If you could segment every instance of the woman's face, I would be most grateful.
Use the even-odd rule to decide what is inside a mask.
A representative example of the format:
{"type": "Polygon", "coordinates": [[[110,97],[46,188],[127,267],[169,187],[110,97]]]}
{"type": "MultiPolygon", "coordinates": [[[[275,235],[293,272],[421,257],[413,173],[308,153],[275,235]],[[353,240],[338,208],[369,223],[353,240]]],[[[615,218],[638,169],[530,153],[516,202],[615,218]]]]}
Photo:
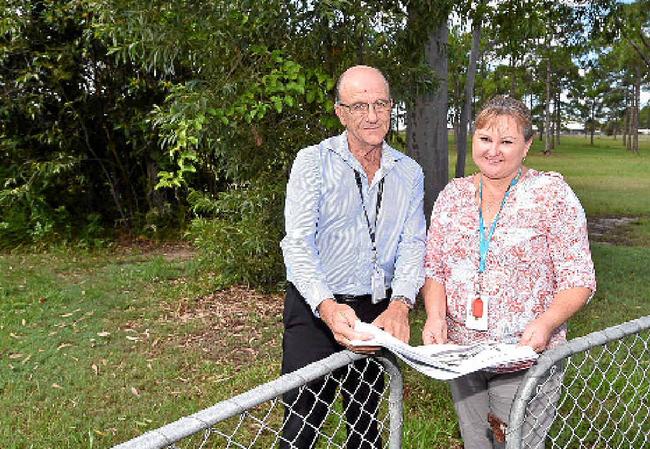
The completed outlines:
{"type": "Polygon", "coordinates": [[[522,131],[515,118],[508,115],[502,115],[496,117],[487,123],[485,127],[476,129],[473,136],[472,155],[474,161],[484,176],[491,179],[504,179],[514,177],[521,165],[532,143],[532,139],[526,141],[522,131]]]}

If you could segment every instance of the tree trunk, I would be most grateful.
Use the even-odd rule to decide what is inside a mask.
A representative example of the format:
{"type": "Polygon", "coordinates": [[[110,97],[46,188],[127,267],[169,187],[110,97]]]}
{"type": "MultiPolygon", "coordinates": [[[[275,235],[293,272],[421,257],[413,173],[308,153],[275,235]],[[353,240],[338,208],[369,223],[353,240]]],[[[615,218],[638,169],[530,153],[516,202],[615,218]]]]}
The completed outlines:
{"type": "Polygon", "coordinates": [[[595,123],[595,101],[592,101],[590,115],[590,124],[591,122],[590,129],[590,143],[593,147],[594,143],[595,123]]]}
{"type": "Polygon", "coordinates": [[[561,123],[561,106],[560,89],[558,89],[556,93],[555,108],[555,136],[556,136],[555,140],[555,144],[559,146],[560,145],[561,123]]]}
{"type": "Polygon", "coordinates": [[[625,105],[623,117],[622,136],[622,141],[623,145],[627,147],[627,141],[629,122],[629,99],[628,90],[624,88],[624,97],[625,105]]]}
{"type": "Polygon", "coordinates": [[[149,157],[146,162],[147,190],[147,194],[148,210],[155,209],[162,211],[164,204],[164,196],[161,190],[155,188],[158,182],[158,176],[159,170],[157,162],[149,157]]]}
{"type": "Polygon", "coordinates": [[[556,97],[555,92],[553,86],[551,88],[551,94],[553,109],[550,116],[550,128],[551,126],[550,133],[550,147],[552,152],[555,149],[556,145],[555,137],[556,133],[556,107],[557,109],[556,101],[556,97]]]}
{"type": "Polygon", "coordinates": [[[417,96],[414,104],[408,112],[408,146],[410,153],[422,166],[425,178],[425,189],[424,210],[428,220],[435,200],[448,181],[448,146],[447,123],[448,95],[448,83],[447,79],[448,67],[447,53],[448,31],[446,20],[443,20],[437,29],[431,32],[425,48],[425,59],[434,72],[438,74],[438,85],[435,92],[417,96]]]}
{"type": "Polygon", "coordinates": [[[510,70],[511,78],[510,93],[509,91],[510,96],[516,96],[516,86],[517,88],[516,79],[516,60],[514,55],[511,55],[510,60],[510,70]]]}
{"type": "Polygon", "coordinates": [[[634,86],[634,102],[633,117],[634,117],[632,129],[632,134],[633,140],[632,145],[632,149],[635,153],[639,154],[639,141],[638,134],[639,127],[640,105],[640,96],[641,78],[641,74],[640,67],[637,65],[635,72],[636,76],[634,86]]]}
{"type": "Polygon", "coordinates": [[[476,69],[480,51],[481,21],[477,14],[473,20],[472,41],[472,45],[467,73],[464,95],[464,103],[461,111],[460,120],[459,132],[456,137],[457,154],[457,158],[455,170],[455,177],[461,177],[465,176],[465,164],[466,162],[468,126],[472,112],[472,104],[476,69]]]}
{"type": "Polygon", "coordinates": [[[544,126],[545,135],[544,144],[544,155],[548,156],[551,155],[551,144],[550,140],[551,136],[551,123],[550,114],[551,92],[551,66],[550,57],[547,57],[546,62],[546,69],[545,92],[545,103],[544,126]]]}
{"type": "Polygon", "coordinates": [[[626,143],[626,149],[631,152],[632,148],[632,132],[634,115],[633,111],[635,106],[634,107],[635,97],[633,92],[633,88],[631,85],[628,89],[629,100],[629,104],[626,111],[627,117],[627,128],[626,132],[627,136],[626,143]]]}
{"type": "Polygon", "coordinates": [[[550,137],[550,144],[551,152],[555,149],[556,145],[555,136],[556,132],[556,128],[554,118],[554,112],[551,124],[550,137]]]}

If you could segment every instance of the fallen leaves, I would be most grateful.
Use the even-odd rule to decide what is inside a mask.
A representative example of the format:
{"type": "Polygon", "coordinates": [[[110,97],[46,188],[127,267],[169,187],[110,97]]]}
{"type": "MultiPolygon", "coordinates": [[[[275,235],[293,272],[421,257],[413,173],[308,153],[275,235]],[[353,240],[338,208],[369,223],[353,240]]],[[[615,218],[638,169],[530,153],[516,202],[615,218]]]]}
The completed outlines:
{"type": "MultiPolygon", "coordinates": [[[[280,349],[281,325],[283,298],[282,294],[264,294],[242,286],[236,286],[204,297],[191,300],[186,298],[166,307],[166,314],[160,319],[165,323],[191,323],[200,324],[200,331],[182,335],[167,335],[165,343],[172,343],[181,348],[195,348],[207,354],[211,360],[227,360],[237,366],[243,366],[255,360],[261,353],[280,349]]],[[[165,345],[155,341],[151,346],[152,353],[165,345]]]]}

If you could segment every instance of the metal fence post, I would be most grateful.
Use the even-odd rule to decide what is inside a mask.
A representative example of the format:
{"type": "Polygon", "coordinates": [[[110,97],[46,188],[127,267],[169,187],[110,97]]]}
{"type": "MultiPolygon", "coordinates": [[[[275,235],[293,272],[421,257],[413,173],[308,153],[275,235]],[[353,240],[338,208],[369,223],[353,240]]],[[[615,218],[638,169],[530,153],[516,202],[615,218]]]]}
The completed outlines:
{"type": "Polygon", "coordinates": [[[611,447],[613,440],[621,443],[617,447],[642,448],[650,446],[650,407],[646,401],[650,391],[650,315],[574,339],[542,355],[524,378],[515,396],[510,413],[506,449],[529,449],[524,432],[524,427],[534,428],[537,417],[530,415],[529,405],[539,394],[540,386],[553,368],[565,363],[566,376],[561,387],[562,397],[559,403],[551,405],[557,415],[547,440],[551,448],[584,447],[611,447]],[[622,415],[627,427],[617,426],[605,431],[602,427],[615,415],[622,415]],[[588,437],[595,442],[583,443],[588,437]],[[571,423],[572,418],[577,424],[571,423]],[[581,401],[586,402],[576,406],[581,401]]]}
{"type": "Polygon", "coordinates": [[[389,439],[389,449],[402,449],[403,427],[403,378],[397,362],[393,354],[387,351],[382,351],[382,354],[376,359],[380,360],[384,368],[390,377],[389,390],[390,440],[389,439]]]}

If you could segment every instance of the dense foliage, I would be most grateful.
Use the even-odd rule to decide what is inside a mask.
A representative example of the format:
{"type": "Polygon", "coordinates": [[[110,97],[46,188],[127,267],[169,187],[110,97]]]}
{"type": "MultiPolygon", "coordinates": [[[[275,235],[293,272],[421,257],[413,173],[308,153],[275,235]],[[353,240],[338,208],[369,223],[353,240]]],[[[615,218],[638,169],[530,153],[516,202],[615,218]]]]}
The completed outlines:
{"type": "Polygon", "coordinates": [[[274,284],[282,275],[278,244],[282,227],[282,194],[290,164],[297,150],[339,130],[333,112],[333,89],[336,75],[346,66],[356,63],[375,64],[397,79],[397,96],[409,91],[405,85],[432,85],[430,73],[416,60],[399,64],[399,42],[410,42],[404,35],[405,10],[396,2],[288,2],[276,0],[183,2],[169,1],[70,0],[61,2],[39,1],[4,1],[0,26],[1,138],[0,242],[2,246],[80,238],[92,242],[110,228],[148,234],[185,227],[186,218],[197,218],[188,229],[208,260],[227,278],[257,284],[274,284]]]}
{"type": "Polygon", "coordinates": [[[10,2],[1,8],[3,16],[0,22],[0,91],[0,157],[2,161],[0,172],[0,242],[5,248],[24,242],[39,242],[80,237],[92,240],[107,226],[130,228],[153,224],[166,208],[165,193],[152,190],[156,181],[156,167],[166,164],[149,128],[145,124],[145,118],[155,103],[163,99],[163,89],[159,81],[130,64],[118,64],[92,30],[92,5],[86,2],[10,2]]]}
{"type": "Polygon", "coordinates": [[[455,123],[460,114],[470,41],[465,23],[482,20],[483,31],[475,94],[477,103],[499,91],[527,97],[541,126],[545,103],[555,102],[556,117],[602,120],[606,111],[612,120],[621,122],[632,87],[648,76],[641,63],[631,72],[634,45],[642,51],[647,13],[642,14],[644,1],[623,9],[634,20],[614,21],[613,0],[598,0],[578,9],[548,1],[500,2],[337,0],[318,1],[254,0],[209,0],[198,2],[171,0],[0,0],[0,247],[73,240],[94,244],[113,232],[159,237],[169,230],[187,230],[208,263],[228,282],[273,285],[283,278],[278,243],[281,237],[283,192],[292,159],[298,150],[340,130],[332,109],[335,78],[347,66],[357,63],[376,65],[388,75],[401,117],[421,96],[438,88],[437,76],[426,62],[423,49],[436,27],[451,16],[453,24],[448,44],[450,105],[449,118],[455,123]],[[595,47],[610,55],[608,64],[589,61],[595,72],[581,80],[579,73],[580,54],[597,54],[595,47]],[[545,91],[544,77],[550,66],[551,73],[552,99],[545,91]],[[614,79],[602,84],[596,73],[616,74],[614,79]],[[615,86],[619,92],[608,96],[598,90],[615,86]],[[560,92],[570,92],[569,102],[560,98],[560,92]]]}

